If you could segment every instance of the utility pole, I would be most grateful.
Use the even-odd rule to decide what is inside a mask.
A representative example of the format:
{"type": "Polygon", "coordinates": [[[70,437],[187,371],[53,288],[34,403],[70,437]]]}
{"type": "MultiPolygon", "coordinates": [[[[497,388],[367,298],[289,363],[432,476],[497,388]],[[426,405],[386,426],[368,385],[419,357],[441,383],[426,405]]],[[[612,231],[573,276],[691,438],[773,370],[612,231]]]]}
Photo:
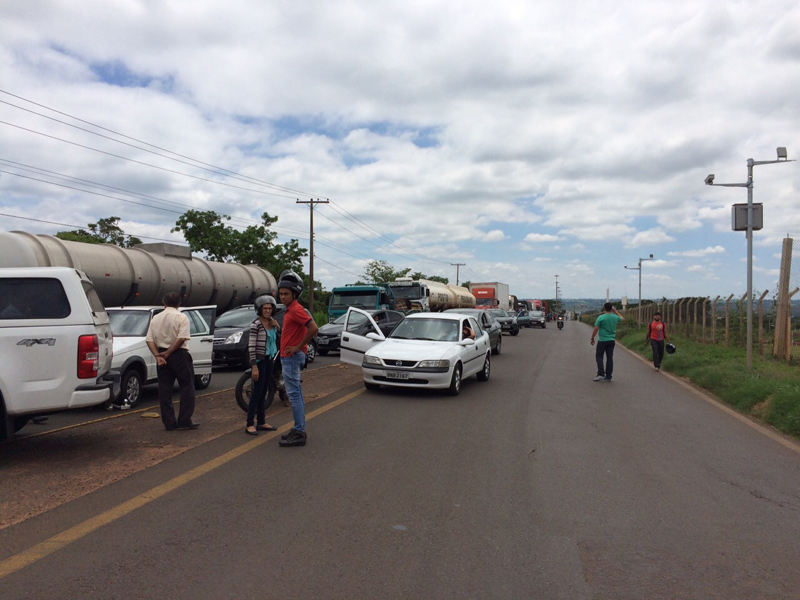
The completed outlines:
{"type": "Polygon", "coordinates": [[[465,267],[466,263],[451,263],[450,262],[451,266],[456,266],[457,268],[456,286],[460,285],[459,284],[459,267],[464,265],[465,267]]]}
{"type": "Polygon", "coordinates": [[[559,275],[555,275],[555,295],[553,311],[557,311],[558,307],[558,281],[559,275]]]}
{"type": "Polygon", "coordinates": [[[310,208],[310,241],[309,264],[309,277],[310,281],[309,290],[309,311],[313,316],[314,310],[314,225],[313,214],[314,204],[329,203],[328,199],[323,200],[317,199],[309,199],[309,201],[300,201],[299,199],[295,202],[298,204],[308,204],[310,208]]]}

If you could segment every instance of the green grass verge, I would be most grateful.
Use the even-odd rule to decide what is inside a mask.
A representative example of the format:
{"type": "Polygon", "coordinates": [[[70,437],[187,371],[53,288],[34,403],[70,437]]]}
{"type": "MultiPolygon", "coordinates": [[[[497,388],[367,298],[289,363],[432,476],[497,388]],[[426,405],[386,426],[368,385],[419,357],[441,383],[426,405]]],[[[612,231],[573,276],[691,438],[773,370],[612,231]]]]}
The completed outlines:
{"type": "MultiPolygon", "coordinates": [[[[789,365],[754,354],[753,371],[749,373],[746,367],[746,352],[744,348],[696,343],[682,336],[673,335],[669,338],[677,346],[677,353],[666,355],[662,363],[662,370],[687,378],[741,412],[758,418],[787,434],[800,438],[800,368],[795,365],[789,365]]],[[[618,329],[617,340],[631,350],[651,360],[652,354],[649,344],[645,345],[646,328],[637,328],[635,323],[624,322],[618,329]]]]}

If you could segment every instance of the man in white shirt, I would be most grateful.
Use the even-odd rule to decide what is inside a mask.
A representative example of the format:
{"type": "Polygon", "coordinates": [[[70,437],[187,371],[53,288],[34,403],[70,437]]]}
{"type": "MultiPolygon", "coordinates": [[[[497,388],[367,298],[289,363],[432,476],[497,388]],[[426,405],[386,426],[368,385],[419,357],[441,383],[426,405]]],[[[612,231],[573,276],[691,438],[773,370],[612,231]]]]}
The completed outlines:
{"type": "Polygon", "coordinates": [[[193,361],[188,349],[188,342],[190,338],[190,330],[188,317],[179,311],[180,295],[174,291],[164,295],[163,303],[165,307],[164,311],[153,317],[149,326],[146,338],[147,345],[157,361],[159,397],[162,421],[168,432],[177,429],[197,429],[200,425],[192,421],[195,404],[194,375],[193,361]],[[180,388],[180,404],[179,415],[176,421],[172,400],[173,385],[177,378],[180,388]]]}

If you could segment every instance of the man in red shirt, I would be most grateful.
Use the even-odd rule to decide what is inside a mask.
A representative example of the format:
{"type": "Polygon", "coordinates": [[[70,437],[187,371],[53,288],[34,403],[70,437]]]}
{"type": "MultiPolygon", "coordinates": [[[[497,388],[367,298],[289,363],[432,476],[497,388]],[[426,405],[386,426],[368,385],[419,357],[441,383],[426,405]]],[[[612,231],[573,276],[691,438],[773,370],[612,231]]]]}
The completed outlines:
{"type": "Polygon", "coordinates": [[[660,365],[664,356],[665,344],[669,342],[665,323],[662,322],[662,314],[659,312],[654,312],[653,321],[648,326],[646,344],[649,340],[652,349],[654,366],[656,371],[660,371],[660,365]]]}
{"type": "Polygon", "coordinates": [[[280,354],[286,391],[291,403],[295,427],[279,441],[281,447],[304,446],[307,438],[305,427],[305,407],[301,384],[301,371],[306,359],[305,351],[308,343],[319,330],[313,319],[297,300],[304,287],[302,280],[297,274],[291,271],[284,271],[281,275],[279,285],[279,297],[286,310],[283,320],[280,354]]]}

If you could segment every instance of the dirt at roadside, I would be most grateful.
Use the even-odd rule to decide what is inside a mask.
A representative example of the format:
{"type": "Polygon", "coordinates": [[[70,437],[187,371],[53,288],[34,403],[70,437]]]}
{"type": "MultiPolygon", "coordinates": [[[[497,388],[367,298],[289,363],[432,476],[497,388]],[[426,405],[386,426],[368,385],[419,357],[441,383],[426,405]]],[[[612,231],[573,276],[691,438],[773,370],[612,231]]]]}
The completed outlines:
{"type": "MultiPolygon", "coordinates": [[[[155,413],[152,409],[122,413],[88,424],[0,445],[0,529],[15,524],[112,483],[237,429],[244,429],[246,416],[236,403],[233,390],[198,396],[194,417],[202,426],[196,431],[165,431],[160,419],[144,416],[155,413]]],[[[361,369],[341,363],[303,372],[303,389],[307,404],[343,388],[361,381],[361,369]]],[[[267,420],[290,409],[277,398],[268,412],[267,420]]],[[[253,438],[243,435],[243,442],[253,438]]]]}

